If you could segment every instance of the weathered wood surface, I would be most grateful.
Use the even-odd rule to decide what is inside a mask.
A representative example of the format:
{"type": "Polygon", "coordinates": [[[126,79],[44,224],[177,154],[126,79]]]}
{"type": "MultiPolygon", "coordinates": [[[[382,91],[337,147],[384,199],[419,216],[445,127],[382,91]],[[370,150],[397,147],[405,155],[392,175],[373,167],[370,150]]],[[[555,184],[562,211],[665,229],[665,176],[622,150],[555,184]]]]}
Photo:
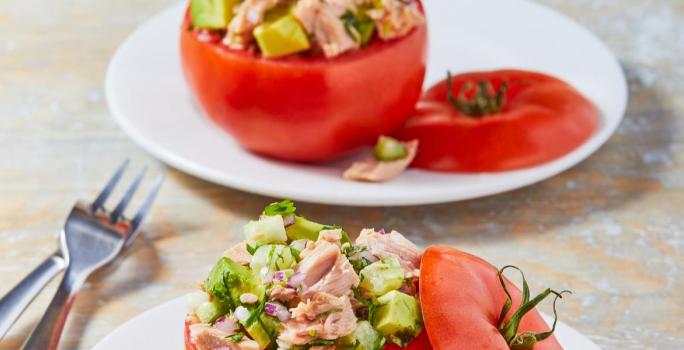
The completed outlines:
{"type": "MultiPolygon", "coordinates": [[[[571,289],[576,293],[561,305],[563,318],[606,349],[680,349],[684,347],[684,203],[683,190],[684,44],[684,1],[543,0],[589,27],[617,53],[630,79],[631,100],[627,117],[612,140],[590,159],[570,171],[535,186],[499,196],[453,204],[389,209],[359,209],[299,204],[310,217],[343,224],[353,232],[365,225],[397,228],[418,242],[451,244],[485,257],[498,264],[514,263],[526,270],[536,289],[548,286],[571,289]]],[[[103,77],[108,59],[125,36],[145,19],[168,4],[168,0],[130,1],[26,1],[0,1],[0,245],[0,294],[4,293],[54,248],[55,236],[71,204],[78,198],[91,198],[123,157],[131,156],[135,165],[150,164],[157,173],[164,167],[135,146],[110,119],[103,97],[103,77]]],[[[110,269],[92,278],[76,303],[64,337],[63,349],[88,349],[117,326],[146,309],[187,292],[204,275],[221,249],[237,239],[241,224],[260,210],[270,199],[219,187],[168,169],[170,175],[146,230],[129,258],[116,269],[110,269]]],[[[16,349],[50,298],[46,292],[0,345],[0,349],[16,349]]]]}

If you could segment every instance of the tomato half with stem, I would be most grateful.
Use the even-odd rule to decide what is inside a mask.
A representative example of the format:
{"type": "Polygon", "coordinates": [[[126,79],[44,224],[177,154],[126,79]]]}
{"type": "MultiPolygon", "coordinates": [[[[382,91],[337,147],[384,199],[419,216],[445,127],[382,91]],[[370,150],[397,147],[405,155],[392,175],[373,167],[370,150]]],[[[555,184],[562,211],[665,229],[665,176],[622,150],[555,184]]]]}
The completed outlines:
{"type": "Polygon", "coordinates": [[[266,59],[253,50],[233,50],[192,30],[190,18],[187,14],[180,33],[180,48],[182,68],[192,93],[203,110],[215,123],[232,134],[243,147],[257,153],[285,160],[311,162],[329,159],[361,146],[372,144],[379,135],[395,133],[415,111],[415,105],[421,94],[425,71],[427,48],[427,25],[418,26],[404,37],[386,42],[375,38],[367,47],[330,59],[319,56],[296,55],[277,59],[266,59]]]}
{"type": "Polygon", "coordinates": [[[427,91],[418,104],[416,115],[407,121],[406,125],[396,136],[403,140],[419,140],[420,146],[412,166],[436,171],[457,172],[493,172],[513,170],[539,165],[556,159],[576,149],[595,133],[599,125],[599,112],[595,105],[572,86],[556,78],[540,73],[517,70],[501,70],[462,74],[436,84],[427,91]]]}
{"type": "Polygon", "coordinates": [[[421,261],[420,284],[420,297],[425,326],[433,348],[437,350],[448,350],[456,348],[502,350],[562,350],[561,346],[552,334],[553,332],[534,307],[547,296],[562,297],[563,292],[558,292],[548,289],[536,297],[530,298],[526,282],[523,275],[523,292],[503,276],[501,271],[482,259],[449,247],[433,246],[426,250],[421,261]]]}

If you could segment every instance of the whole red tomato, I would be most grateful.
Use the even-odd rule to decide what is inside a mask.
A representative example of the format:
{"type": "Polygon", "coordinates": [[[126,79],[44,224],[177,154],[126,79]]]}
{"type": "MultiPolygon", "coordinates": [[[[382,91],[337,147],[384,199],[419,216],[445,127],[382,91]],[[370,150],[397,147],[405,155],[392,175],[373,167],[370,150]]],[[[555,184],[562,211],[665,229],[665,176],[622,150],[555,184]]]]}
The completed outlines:
{"type": "MultiPolygon", "coordinates": [[[[428,248],[422,257],[420,276],[420,299],[426,329],[433,348],[437,350],[449,350],[457,348],[472,349],[508,350],[512,349],[561,350],[561,346],[552,334],[534,344],[511,346],[499,331],[501,314],[507,298],[496,268],[484,260],[449,247],[432,246],[428,248]]],[[[549,327],[538,312],[532,307],[518,320],[520,325],[512,330],[512,335],[528,332],[528,336],[548,332],[549,327]]],[[[504,277],[502,277],[510,294],[512,302],[511,308],[506,312],[504,321],[510,321],[514,312],[520,307],[523,297],[519,289],[504,277]]],[[[549,295],[556,292],[548,290],[549,295]]]]}
{"type": "Polygon", "coordinates": [[[515,70],[500,70],[501,71],[467,73],[453,77],[452,81],[443,81],[430,88],[419,102],[417,115],[410,119],[397,136],[404,140],[419,140],[420,146],[412,166],[438,171],[457,172],[491,172],[518,169],[538,165],[558,158],[574,150],[594,134],[599,124],[599,113],[596,107],[569,84],[550,76],[539,73],[515,70]]]}
{"type": "Polygon", "coordinates": [[[180,34],[180,46],[182,67],[192,92],[206,114],[217,124],[231,133],[242,146],[254,152],[286,160],[312,162],[328,159],[365,144],[372,144],[379,135],[395,133],[413,113],[422,88],[425,72],[427,41],[427,29],[425,25],[418,27],[406,36],[396,40],[385,42],[376,39],[363,49],[331,59],[322,57],[297,55],[278,59],[266,59],[253,51],[229,49],[214,40],[201,40],[202,36],[191,30],[191,20],[187,15],[180,34]]]}

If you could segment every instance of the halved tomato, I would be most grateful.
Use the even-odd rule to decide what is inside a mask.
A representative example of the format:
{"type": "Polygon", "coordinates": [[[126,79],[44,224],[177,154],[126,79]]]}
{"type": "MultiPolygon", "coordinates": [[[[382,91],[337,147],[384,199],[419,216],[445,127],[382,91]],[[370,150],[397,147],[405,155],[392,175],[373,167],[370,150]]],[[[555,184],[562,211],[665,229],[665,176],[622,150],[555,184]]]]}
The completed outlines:
{"type": "Polygon", "coordinates": [[[516,70],[503,70],[499,71],[467,73],[445,80],[429,89],[419,103],[417,113],[396,136],[403,140],[419,140],[420,146],[412,166],[438,171],[455,172],[492,172],[512,170],[543,164],[569,153],[581,145],[595,133],[599,125],[599,112],[595,105],[570,85],[556,78],[540,73],[516,70]]]}
{"type": "MultiPolygon", "coordinates": [[[[420,277],[420,298],[426,330],[433,348],[437,350],[472,349],[506,350],[515,349],[532,349],[532,347],[510,347],[499,331],[499,319],[507,298],[499,277],[499,271],[489,263],[479,258],[449,247],[434,246],[427,249],[422,257],[420,277]]],[[[530,332],[530,335],[543,333],[549,331],[549,327],[538,312],[533,308],[523,316],[515,333],[530,332]]],[[[511,311],[518,309],[523,298],[519,289],[504,277],[505,284],[512,297],[511,311]]],[[[535,350],[561,350],[562,348],[554,336],[550,336],[533,346],[535,350]]],[[[507,312],[505,321],[509,320],[513,312],[507,312]]]]}
{"type": "Polygon", "coordinates": [[[404,37],[391,41],[373,40],[366,48],[331,59],[317,56],[295,56],[277,59],[267,59],[252,51],[229,49],[219,43],[200,36],[190,28],[191,19],[187,15],[180,33],[181,62],[190,89],[204,111],[214,122],[232,134],[241,145],[254,152],[286,160],[310,162],[325,160],[366,144],[372,144],[379,135],[395,133],[413,113],[421,92],[426,67],[427,31],[426,24],[418,27],[404,37]]]}

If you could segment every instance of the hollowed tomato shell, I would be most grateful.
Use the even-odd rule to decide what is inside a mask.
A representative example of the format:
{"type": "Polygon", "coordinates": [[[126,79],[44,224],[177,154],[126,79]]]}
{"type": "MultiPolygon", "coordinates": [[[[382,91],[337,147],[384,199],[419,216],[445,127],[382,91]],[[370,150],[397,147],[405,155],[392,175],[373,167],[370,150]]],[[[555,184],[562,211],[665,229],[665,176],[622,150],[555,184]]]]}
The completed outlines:
{"type": "Polygon", "coordinates": [[[386,42],[376,39],[365,48],[330,59],[320,56],[297,55],[278,59],[265,59],[254,51],[229,49],[216,41],[203,41],[190,27],[190,18],[186,16],[180,35],[180,47],[182,68],[192,93],[203,110],[217,125],[226,130],[246,149],[263,155],[291,161],[314,162],[329,159],[366,144],[372,144],[379,135],[395,133],[413,113],[422,88],[426,67],[427,29],[425,24],[416,28],[402,38],[386,42]]]}

